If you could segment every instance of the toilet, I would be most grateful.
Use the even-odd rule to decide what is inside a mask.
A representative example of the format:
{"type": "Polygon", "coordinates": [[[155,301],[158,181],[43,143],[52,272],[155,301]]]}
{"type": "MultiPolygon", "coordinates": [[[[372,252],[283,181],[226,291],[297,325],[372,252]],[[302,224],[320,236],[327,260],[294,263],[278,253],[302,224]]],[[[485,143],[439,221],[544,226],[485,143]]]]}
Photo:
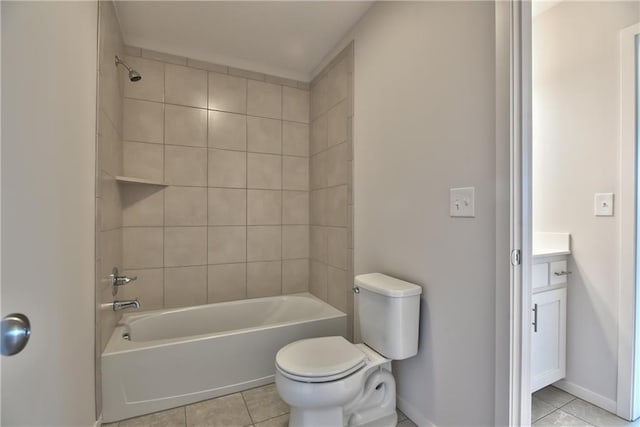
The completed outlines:
{"type": "Polygon", "coordinates": [[[395,426],[397,422],[395,382],[391,372],[391,361],[407,359],[417,354],[418,346],[419,311],[421,287],[380,273],[371,273],[357,276],[355,280],[354,290],[358,303],[362,344],[352,344],[341,336],[335,336],[306,339],[291,343],[280,349],[276,356],[276,386],[281,398],[290,406],[289,427],[395,426]]]}

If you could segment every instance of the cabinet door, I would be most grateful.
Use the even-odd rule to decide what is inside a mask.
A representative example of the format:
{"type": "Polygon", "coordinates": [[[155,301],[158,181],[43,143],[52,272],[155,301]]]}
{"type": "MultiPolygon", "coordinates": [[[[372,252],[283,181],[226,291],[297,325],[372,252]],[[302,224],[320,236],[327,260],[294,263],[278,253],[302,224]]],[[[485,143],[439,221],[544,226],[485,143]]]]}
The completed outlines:
{"type": "Polygon", "coordinates": [[[566,373],[566,288],[532,294],[532,304],[534,325],[532,325],[531,370],[531,391],[533,392],[565,377],[566,373]]]}

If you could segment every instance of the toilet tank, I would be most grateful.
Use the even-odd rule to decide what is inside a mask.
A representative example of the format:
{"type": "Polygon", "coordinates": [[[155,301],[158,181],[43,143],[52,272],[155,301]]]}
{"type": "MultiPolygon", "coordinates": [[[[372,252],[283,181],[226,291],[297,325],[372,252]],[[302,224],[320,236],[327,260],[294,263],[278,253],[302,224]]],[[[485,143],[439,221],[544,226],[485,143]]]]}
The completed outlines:
{"type": "Polygon", "coordinates": [[[358,305],[358,316],[360,323],[361,335],[363,342],[387,358],[395,360],[401,360],[417,355],[418,344],[420,297],[422,290],[420,286],[379,273],[371,273],[355,276],[355,282],[358,305]]]}

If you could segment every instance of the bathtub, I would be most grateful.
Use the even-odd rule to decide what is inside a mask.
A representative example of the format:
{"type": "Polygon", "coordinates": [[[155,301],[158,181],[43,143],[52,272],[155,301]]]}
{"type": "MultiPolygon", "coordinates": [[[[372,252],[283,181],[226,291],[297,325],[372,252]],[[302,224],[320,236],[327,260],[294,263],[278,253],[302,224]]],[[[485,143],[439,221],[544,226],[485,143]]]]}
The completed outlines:
{"type": "Polygon", "coordinates": [[[333,335],[346,335],[346,314],[307,293],[291,295],[252,299],[176,309],[170,309],[124,314],[110,338],[102,355],[102,384],[103,422],[107,423],[204,400],[273,382],[275,373],[275,354],[283,346],[293,341],[305,338],[333,335]]]}

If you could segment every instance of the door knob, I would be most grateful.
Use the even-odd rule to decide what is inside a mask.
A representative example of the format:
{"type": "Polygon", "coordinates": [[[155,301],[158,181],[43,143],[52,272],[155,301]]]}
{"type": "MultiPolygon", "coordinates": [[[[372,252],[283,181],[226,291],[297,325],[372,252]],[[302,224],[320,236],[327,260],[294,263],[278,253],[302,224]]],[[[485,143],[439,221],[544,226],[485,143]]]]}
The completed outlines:
{"type": "Polygon", "coordinates": [[[29,339],[31,331],[29,319],[25,315],[18,313],[14,313],[6,316],[0,321],[1,329],[1,346],[0,353],[5,356],[11,356],[16,354],[23,350],[29,339]]]}

